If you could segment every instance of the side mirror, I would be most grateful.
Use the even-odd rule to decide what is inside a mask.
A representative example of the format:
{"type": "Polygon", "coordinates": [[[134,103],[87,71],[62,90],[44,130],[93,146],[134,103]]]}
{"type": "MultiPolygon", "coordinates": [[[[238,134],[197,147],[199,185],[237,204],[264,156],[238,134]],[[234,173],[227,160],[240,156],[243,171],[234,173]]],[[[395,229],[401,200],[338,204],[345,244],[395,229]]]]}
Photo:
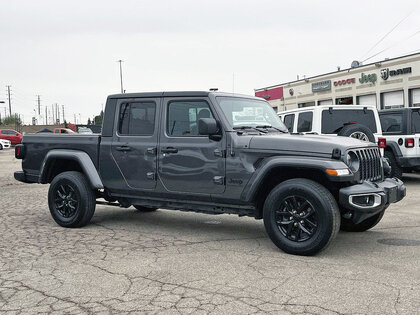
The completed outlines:
{"type": "Polygon", "coordinates": [[[198,129],[199,135],[205,135],[210,136],[218,134],[219,130],[218,124],[216,120],[213,118],[200,118],[198,122],[198,129]]]}

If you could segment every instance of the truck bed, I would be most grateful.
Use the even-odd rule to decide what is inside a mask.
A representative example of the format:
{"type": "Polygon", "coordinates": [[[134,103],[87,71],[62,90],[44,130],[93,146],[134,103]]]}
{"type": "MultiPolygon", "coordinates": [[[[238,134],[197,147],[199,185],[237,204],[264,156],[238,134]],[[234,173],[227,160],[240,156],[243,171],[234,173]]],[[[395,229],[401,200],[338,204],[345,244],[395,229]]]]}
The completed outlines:
{"type": "Polygon", "coordinates": [[[40,170],[45,157],[48,152],[53,149],[59,149],[76,150],[86,152],[92,160],[96,168],[98,168],[99,151],[99,147],[101,136],[99,135],[62,134],[27,134],[23,136],[22,143],[25,147],[25,157],[22,162],[22,167],[28,175],[35,177],[39,176],[40,170]]]}

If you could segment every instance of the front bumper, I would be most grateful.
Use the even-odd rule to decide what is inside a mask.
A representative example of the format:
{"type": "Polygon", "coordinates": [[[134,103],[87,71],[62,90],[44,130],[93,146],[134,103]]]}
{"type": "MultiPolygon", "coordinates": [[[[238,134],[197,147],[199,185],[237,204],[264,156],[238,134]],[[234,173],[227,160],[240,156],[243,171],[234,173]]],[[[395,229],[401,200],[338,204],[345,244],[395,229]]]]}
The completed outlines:
{"type": "Polygon", "coordinates": [[[388,178],[381,182],[370,182],[366,181],[361,184],[351,186],[340,189],[339,194],[339,200],[340,208],[345,209],[346,212],[351,214],[351,217],[354,223],[359,223],[372,216],[386,209],[391,203],[395,203],[403,199],[406,194],[406,187],[401,180],[394,178],[388,178]],[[362,197],[371,198],[371,203],[365,205],[354,201],[358,197],[362,197]]]}

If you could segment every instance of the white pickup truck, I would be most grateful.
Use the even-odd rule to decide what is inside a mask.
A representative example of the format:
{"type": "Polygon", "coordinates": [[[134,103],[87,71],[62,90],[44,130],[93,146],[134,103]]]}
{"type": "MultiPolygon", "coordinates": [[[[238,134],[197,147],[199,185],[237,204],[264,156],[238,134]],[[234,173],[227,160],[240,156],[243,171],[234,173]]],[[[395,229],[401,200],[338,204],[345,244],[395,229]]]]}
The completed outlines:
{"type": "Polygon", "coordinates": [[[407,108],[383,110],[379,112],[382,128],[383,136],[386,140],[385,156],[391,164],[391,176],[394,177],[401,178],[403,172],[420,171],[420,107],[414,107],[412,108],[407,108]]]}

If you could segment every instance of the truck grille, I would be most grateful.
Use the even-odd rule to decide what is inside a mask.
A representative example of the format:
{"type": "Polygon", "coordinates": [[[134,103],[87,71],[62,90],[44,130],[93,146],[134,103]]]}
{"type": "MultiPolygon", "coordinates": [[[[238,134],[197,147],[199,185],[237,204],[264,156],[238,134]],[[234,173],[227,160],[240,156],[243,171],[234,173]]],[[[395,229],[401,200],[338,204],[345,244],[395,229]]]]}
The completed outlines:
{"type": "Polygon", "coordinates": [[[366,149],[360,149],[354,151],[358,157],[360,162],[360,179],[363,180],[374,181],[381,180],[382,178],[381,156],[380,152],[378,148],[368,148],[366,149]]]}

